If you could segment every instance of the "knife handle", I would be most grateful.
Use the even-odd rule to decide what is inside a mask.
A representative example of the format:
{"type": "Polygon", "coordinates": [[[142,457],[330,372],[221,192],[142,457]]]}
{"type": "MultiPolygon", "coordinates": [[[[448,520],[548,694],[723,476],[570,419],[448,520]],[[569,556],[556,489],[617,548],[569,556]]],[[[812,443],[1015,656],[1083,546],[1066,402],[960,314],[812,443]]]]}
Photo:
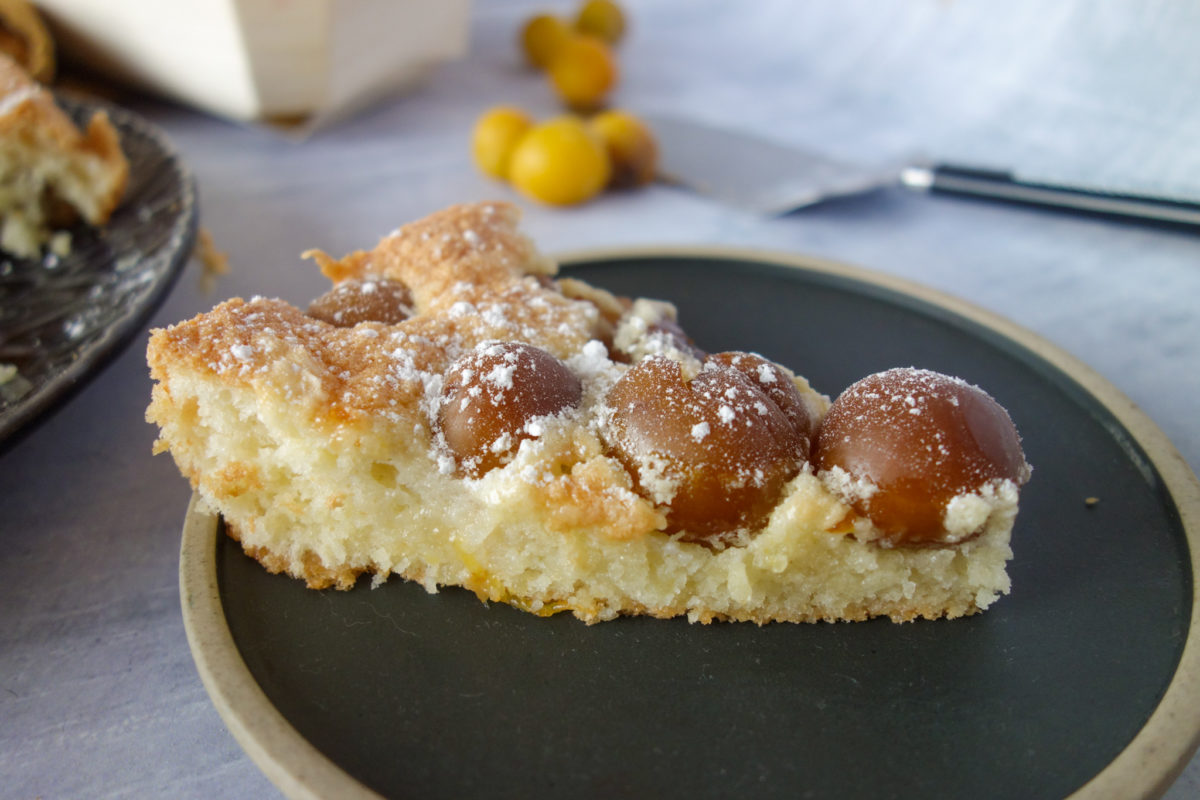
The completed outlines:
{"type": "Polygon", "coordinates": [[[927,190],[1058,209],[1171,225],[1200,226],[1200,203],[1183,200],[1135,194],[1113,193],[1071,186],[1021,180],[1010,172],[948,164],[940,164],[926,167],[916,166],[903,169],[901,182],[910,188],[927,190]]]}

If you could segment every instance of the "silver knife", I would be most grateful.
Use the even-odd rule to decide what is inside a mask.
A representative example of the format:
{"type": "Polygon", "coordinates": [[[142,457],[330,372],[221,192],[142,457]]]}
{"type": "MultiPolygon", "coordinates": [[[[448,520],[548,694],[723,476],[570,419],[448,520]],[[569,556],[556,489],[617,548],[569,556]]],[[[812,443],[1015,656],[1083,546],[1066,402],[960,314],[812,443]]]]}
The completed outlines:
{"type": "Polygon", "coordinates": [[[1010,171],[949,164],[894,163],[872,166],[854,164],[752,134],[677,117],[645,113],[641,115],[653,129],[660,145],[660,177],[741,209],[768,215],[782,214],[837,197],[858,194],[889,185],[1125,219],[1173,225],[1200,226],[1200,201],[1026,179],[1010,171]]]}

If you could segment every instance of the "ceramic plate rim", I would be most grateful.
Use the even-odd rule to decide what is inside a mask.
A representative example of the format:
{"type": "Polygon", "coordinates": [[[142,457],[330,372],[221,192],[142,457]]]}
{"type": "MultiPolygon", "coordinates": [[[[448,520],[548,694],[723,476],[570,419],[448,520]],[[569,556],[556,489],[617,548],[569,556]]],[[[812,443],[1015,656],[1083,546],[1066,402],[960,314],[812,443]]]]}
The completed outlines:
{"type": "MultiPolygon", "coordinates": [[[[1192,613],[1181,658],[1165,693],[1142,728],[1113,761],[1070,796],[1074,800],[1097,800],[1110,797],[1153,798],[1168,790],[1200,745],[1200,717],[1185,713],[1200,704],[1200,482],[1164,432],[1121,391],[1080,360],[1031,331],[977,305],[901,277],[818,257],[754,248],[684,245],[593,249],[561,253],[556,258],[565,268],[580,262],[613,261],[662,257],[729,260],[782,266],[886,289],[950,312],[978,324],[1044,359],[1104,406],[1144,450],[1176,504],[1188,546],[1192,579],[1192,613]]],[[[249,756],[279,789],[292,798],[379,798],[306,741],[267,698],[244,663],[226,623],[217,582],[216,543],[219,518],[201,510],[193,494],[183,526],[180,566],[180,586],[185,630],[200,677],[225,724],[249,756]]]]}

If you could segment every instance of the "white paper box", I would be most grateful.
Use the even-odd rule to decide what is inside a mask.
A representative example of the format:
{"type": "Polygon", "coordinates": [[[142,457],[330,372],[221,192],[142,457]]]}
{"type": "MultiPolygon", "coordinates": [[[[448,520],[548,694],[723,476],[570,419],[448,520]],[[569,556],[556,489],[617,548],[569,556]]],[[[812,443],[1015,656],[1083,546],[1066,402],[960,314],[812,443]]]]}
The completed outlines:
{"type": "Polygon", "coordinates": [[[341,115],[411,86],[437,64],[464,55],[468,45],[470,0],[38,0],[38,5],[53,27],[60,52],[105,74],[226,117],[244,120],[298,119],[341,115]]]}

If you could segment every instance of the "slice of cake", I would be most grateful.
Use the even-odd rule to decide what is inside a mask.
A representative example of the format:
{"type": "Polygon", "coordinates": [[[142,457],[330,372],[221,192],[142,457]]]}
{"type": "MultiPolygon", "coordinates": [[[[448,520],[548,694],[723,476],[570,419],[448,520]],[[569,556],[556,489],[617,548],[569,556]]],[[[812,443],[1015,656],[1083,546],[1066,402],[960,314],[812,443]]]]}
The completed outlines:
{"type": "Polygon", "coordinates": [[[395,231],[372,250],[337,259],[311,253],[335,287],[304,310],[274,299],[229,300],[212,311],[151,335],[148,357],[155,384],[147,418],[162,428],[157,450],[170,451],[206,506],[222,515],[231,536],[268,569],[304,579],[312,588],[350,588],[364,572],[380,583],[393,573],[435,589],[452,584],[542,615],[567,610],[589,623],[626,614],[765,622],[957,617],[984,609],[1009,588],[1006,565],[1019,487],[1030,474],[1008,413],[981,390],[945,375],[905,368],[867,377],[831,403],[788,369],[750,352],[704,353],[688,339],[668,302],[618,297],[570,277],[554,280],[555,267],[517,229],[517,211],[504,203],[455,207],[395,231]]]}
{"type": "Polygon", "coordinates": [[[11,59],[0,53],[0,248],[13,256],[37,258],[48,243],[59,256],[69,249],[69,233],[65,230],[80,220],[96,227],[106,222],[119,202],[128,179],[129,165],[121,150],[117,132],[103,110],[93,114],[84,132],[56,105],[52,94],[34,81],[11,59]]]}

